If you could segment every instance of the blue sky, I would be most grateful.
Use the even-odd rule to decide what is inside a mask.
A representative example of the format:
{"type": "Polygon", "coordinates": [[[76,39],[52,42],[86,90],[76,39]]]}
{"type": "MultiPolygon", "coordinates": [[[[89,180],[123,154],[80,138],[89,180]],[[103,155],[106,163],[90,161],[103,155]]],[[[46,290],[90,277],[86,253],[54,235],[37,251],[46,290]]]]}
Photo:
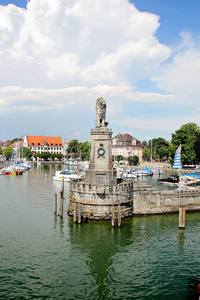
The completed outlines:
{"type": "Polygon", "coordinates": [[[134,0],[130,2],[126,0],[103,0],[99,1],[89,0],[64,1],[60,0],[45,0],[15,1],[0,1],[0,140],[4,140],[22,136],[26,133],[30,135],[42,135],[63,136],[68,140],[75,138],[81,141],[88,140],[90,136],[90,131],[95,125],[95,103],[97,98],[102,97],[107,101],[107,121],[114,134],[129,132],[137,139],[144,140],[160,137],[170,140],[171,136],[182,125],[189,122],[200,124],[200,88],[199,84],[200,70],[200,22],[199,18],[200,2],[196,0],[192,1],[181,0],[134,0]]]}

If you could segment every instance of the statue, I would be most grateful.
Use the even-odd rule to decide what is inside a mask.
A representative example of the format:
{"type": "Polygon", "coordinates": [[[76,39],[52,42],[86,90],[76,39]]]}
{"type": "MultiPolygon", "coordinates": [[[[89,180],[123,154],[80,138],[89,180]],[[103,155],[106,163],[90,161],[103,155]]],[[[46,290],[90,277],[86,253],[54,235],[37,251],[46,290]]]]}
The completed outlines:
{"type": "Polygon", "coordinates": [[[106,112],[106,103],[104,99],[102,98],[98,98],[96,102],[96,119],[95,123],[96,127],[106,127],[108,124],[108,122],[105,122],[106,112]]]}

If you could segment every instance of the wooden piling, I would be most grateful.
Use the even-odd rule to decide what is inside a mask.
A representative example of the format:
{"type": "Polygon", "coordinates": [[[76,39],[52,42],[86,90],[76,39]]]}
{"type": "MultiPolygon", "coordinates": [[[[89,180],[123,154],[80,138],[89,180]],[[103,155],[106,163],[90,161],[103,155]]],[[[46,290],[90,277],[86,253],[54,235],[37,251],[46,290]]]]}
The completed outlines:
{"type": "Polygon", "coordinates": [[[63,195],[61,190],[60,193],[60,217],[63,218],[63,195]]]}
{"type": "Polygon", "coordinates": [[[64,198],[64,176],[62,176],[62,195],[64,198]]]}
{"type": "Polygon", "coordinates": [[[183,206],[179,207],[179,229],[185,229],[185,207],[181,207],[183,206]]]}
{"type": "Polygon", "coordinates": [[[81,203],[79,203],[78,206],[78,224],[82,223],[81,222],[81,203]]]}
{"type": "Polygon", "coordinates": [[[122,226],[121,225],[121,207],[119,203],[118,205],[118,227],[122,226]]]}
{"type": "Polygon", "coordinates": [[[115,223],[115,207],[113,204],[112,209],[111,214],[112,212],[111,219],[112,227],[114,227],[115,223]]]}
{"type": "Polygon", "coordinates": [[[77,203],[74,202],[74,206],[73,215],[74,223],[76,223],[77,219],[77,203]]]}
{"type": "Polygon", "coordinates": [[[55,192],[54,197],[54,213],[57,214],[57,195],[55,192]]]}

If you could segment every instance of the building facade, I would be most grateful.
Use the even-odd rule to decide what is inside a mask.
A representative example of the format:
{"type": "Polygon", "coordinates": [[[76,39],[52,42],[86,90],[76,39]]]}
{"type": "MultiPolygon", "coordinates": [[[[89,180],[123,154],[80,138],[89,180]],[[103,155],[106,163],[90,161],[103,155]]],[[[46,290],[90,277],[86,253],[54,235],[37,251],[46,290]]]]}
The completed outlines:
{"type": "Polygon", "coordinates": [[[139,157],[139,160],[141,163],[142,159],[143,151],[143,147],[140,141],[136,139],[129,133],[122,133],[124,134],[119,134],[112,138],[112,155],[116,156],[120,155],[124,157],[124,158],[128,158],[130,156],[135,156],[135,155],[139,157]]]}
{"type": "Polygon", "coordinates": [[[65,151],[61,137],[57,137],[39,136],[31,136],[25,135],[24,140],[23,146],[30,149],[31,152],[38,153],[47,152],[52,153],[61,154],[65,155],[65,151]]]}

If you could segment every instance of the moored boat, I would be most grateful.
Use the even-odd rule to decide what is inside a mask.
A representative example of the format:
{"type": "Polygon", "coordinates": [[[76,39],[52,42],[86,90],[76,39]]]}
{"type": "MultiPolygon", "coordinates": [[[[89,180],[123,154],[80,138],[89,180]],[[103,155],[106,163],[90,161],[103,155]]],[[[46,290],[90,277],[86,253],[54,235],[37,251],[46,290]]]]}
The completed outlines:
{"type": "Polygon", "coordinates": [[[56,171],[53,175],[53,180],[60,181],[61,181],[64,176],[64,181],[70,181],[72,178],[72,180],[76,179],[80,179],[83,177],[78,174],[72,171],[64,170],[60,171],[56,171]]]}
{"type": "Polygon", "coordinates": [[[1,175],[15,175],[13,176],[18,175],[22,175],[24,171],[25,170],[15,169],[14,170],[14,166],[10,166],[1,170],[1,175]]]}

